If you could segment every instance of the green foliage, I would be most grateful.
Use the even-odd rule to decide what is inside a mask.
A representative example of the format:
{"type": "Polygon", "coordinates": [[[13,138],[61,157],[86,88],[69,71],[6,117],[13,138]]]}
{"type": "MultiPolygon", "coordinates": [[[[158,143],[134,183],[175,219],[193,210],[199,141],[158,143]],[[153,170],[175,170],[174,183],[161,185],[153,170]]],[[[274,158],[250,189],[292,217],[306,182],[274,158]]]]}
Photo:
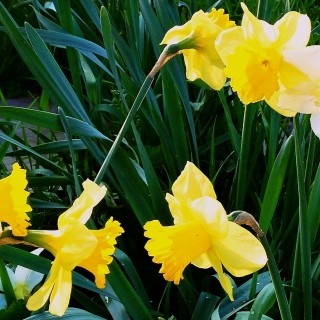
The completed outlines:
{"type": "MultiPolygon", "coordinates": [[[[310,279],[304,279],[312,292],[313,314],[319,316],[319,232],[320,144],[310,131],[308,115],[298,118],[300,149],[299,187],[304,182],[305,198],[302,213],[309,218],[301,230],[301,201],[298,190],[292,119],[281,117],[262,102],[245,107],[227,85],[217,93],[200,84],[186,81],[182,57],[177,56],[166,64],[156,77],[144,100],[137,107],[137,111],[110,163],[101,177],[101,182],[108,186],[108,197],[94,210],[93,221],[100,228],[111,215],[120,222],[126,232],[119,241],[119,247],[107,279],[110,286],[103,290],[98,289],[79,268],[74,273],[74,285],[82,291],[74,291],[71,306],[79,306],[101,316],[100,308],[90,308],[89,300],[105,309],[105,317],[116,319],[154,319],[158,317],[184,319],[226,319],[237,314],[235,319],[280,318],[270,275],[263,270],[258,274],[256,285],[253,277],[235,279],[235,301],[231,303],[222,291],[218,282],[212,275],[213,270],[197,270],[191,266],[187,268],[180,286],[167,284],[159,273],[159,265],[153,264],[144,247],[143,226],[148,220],[158,219],[166,226],[173,222],[164,197],[188,160],[192,161],[213,181],[218,198],[228,212],[242,209],[254,215],[267,235],[282,279],[290,293],[291,311],[294,319],[302,319],[304,305],[300,302],[302,272],[312,273],[310,279]],[[307,235],[305,251],[300,251],[301,234],[307,227],[310,231],[307,235]],[[311,265],[301,268],[301,254],[307,255],[311,265]]],[[[28,170],[32,224],[36,229],[56,229],[56,219],[74,200],[80,191],[80,183],[86,179],[95,179],[135,100],[146,76],[150,71],[163,49],[159,44],[167,29],[187,21],[195,10],[211,8],[212,1],[135,0],[113,1],[53,1],[56,10],[44,6],[43,1],[33,1],[32,14],[22,20],[15,14],[13,18],[3,0],[0,5],[1,36],[12,44],[37,84],[41,94],[28,109],[9,105],[3,100],[0,115],[0,147],[1,171],[3,176],[12,170],[8,162],[12,157],[28,170]],[[34,142],[29,141],[30,134],[37,136],[34,142]]],[[[258,1],[245,1],[250,9],[262,18],[274,22],[288,9],[308,13],[315,27],[318,22],[318,7],[311,1],[258,1]]],[[[47,274],[50,266],[49,257],[36,257],[20,249],[2,246],[0,250],[0,258],[47,274]]],[[[224,0],[213,4],[226,10],[238,23],[242,15],[239,1],[224,0]]],[[[63,318],[82,317],[89,320],[88,313],[70,308],[63,318]]],[[[33,316],[27,319],[50,319],[55,317],[46,313],[33,316]]],[[[6,68],[3,60],[0,70],[6,68]]]]}

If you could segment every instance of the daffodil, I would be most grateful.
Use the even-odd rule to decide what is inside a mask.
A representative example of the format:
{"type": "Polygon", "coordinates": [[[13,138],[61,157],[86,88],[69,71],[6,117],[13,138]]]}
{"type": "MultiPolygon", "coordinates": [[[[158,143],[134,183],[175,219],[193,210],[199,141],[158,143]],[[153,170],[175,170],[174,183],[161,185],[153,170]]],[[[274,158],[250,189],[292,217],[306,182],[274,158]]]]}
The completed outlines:
{"type": "Polygon", "coordinates": [[[26,229],[31,224],[28,222],[30,219],[26,213],[32,210],[30,206],[27,204],[27,200],[29,193],[25,189],[27,185],[26,170],[20,168],[19,164],[15,163],[13,167],[12,173],[7,177],[0,180],[0,196],[2,200],[0,202],[0,222],[6,222],[12,228],[12,232],[14,236],[25,236],[27,233],[26,229]]]}
{"type": "Polygon", "coordinates": [[[186,77],[191,80],[201,79],[214,89],[218,90],[222,88],[226,80],[226,78],[223,73],[224,65],[216,51],[214,43],[219,33],[224,30],[235,26],[234,22],[229,20],[229,15],[225,14],[223,9],[217,10],[213,8],[209,13],[206,13],[201,10],[197,12],[192,16],[191,20],[181,26],[176,26],[169,30],[164,37],[161,44],[173,45],[177,45],[184,57],[186,68],[186,77]]]}
{"type": "MultiPolygon", "coordinates": [[[[26,299],[30,296],[31,292],[36,285],[42,280],[44,275],[40,273],[18,265],[14,271],[7,266],[6,269],[12,285],[16,299],[26,299]]],[[[7,304],[4,293],[0,293],[0,309],[3,309],[7,307],[7,304]]],[[[43,250],[41,247],[32,251],[31,254],[39,255],[43,250]]],[[[0,278],[0,292],[3,292],[3,288],[2,283],[0,278]]]]}
{"type": "Polygon", "coordinates": [[[72,270],[78,266],[85,268],[95,276],[96,283],[98,287],[103,287],[105,283],[104,277],[109,271],[107,266],[112,260],[112,255],[115,249],[116,239],[123,231],[119,223],[111,218],[106,222],[104,230],[94,230],[88,229],[85,225],[92,213],[93,208],[102,200],[106,193],[106,188],[99,186],[90,180],[86,180],[83,184],[84,191],[71,207],[58,218],[58,230],[51,231],[35,230],[29,230],[25,240],[48,250],[55,256],[48,278],[42,287],[30,297],[27,303],[28,310],[37,310],[43,306],[50,296],[50,304],[49,309],[50,313],[60,316],[64,314],[68,306],[69,302],[72,285],[72,270]]]}
{"type": "Polygon", "coordinates": [[[244,3],[240,3],[244,12],[242,22],[240,26],[224,31],[217,37],[215,45],[218,53],[226,66],[225,71],[225,75],[230,78],[230,83],[233,90],[237,92],[240,99],[244,104],[265,100],[268,104],[278,112],[286,116],[292,116],[297,112],[284,108],[279,108],[278,101],[283,89],[293,87],[304,81],[308,80],[308,76],[297,67],[295,63],[287,59],[287,55],[294,54],[299,55],[299,59],[305,62],[304,53],[300,49],[306,47],[309,40],[311,29],[311,24],[308,16],[294,11],[289,12],[273,25],[258,19],[250,12],[244,3]]]}
{"type": "Polygon", "coordinates": [[[145,246],[150,256],[153,256],[153,262],[162,264],[160,271],[166,280],[178,284],[183,277],[183,271],[190,263],[200,268],[213,268],[217,273],[222,287],[233,301],[232,285],[230,279],[223,271],[223,267],[235,276],[245,276],[258,270],[266,264],[267,259],[265,251],[258,239],[248,231],[234,222],[229,221],[222,204],[217,200],[213,186],[207,177],[193,164],[188,162],[181,174],[174,183],[172,187],[173,195],[167,193],[166,197],[174,222],[174,226],[163,226],[156,219],[145,224],[145,236],[149,238],[145,246]]]}

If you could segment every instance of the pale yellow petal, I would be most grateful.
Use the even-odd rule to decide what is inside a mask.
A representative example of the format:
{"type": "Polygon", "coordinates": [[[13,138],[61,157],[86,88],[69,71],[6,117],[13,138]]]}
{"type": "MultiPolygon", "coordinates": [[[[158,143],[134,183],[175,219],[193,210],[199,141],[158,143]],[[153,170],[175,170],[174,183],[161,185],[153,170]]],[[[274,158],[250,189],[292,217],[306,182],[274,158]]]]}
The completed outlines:
{"type": "Polygon", "coordinates": [[[215,47],[221,59],[225,65],[229,65],[229,58],[234,54],[235,54],[237,48],[244,45],[244,39],[243,30],[240,26],[222,31],[218,36],[215,42],[215,47]]]}
{"type": "Polygon", "coordinates": [[[320,106],[318,103],[320,96],[319,86],[318,82],[308,81],[310,82],[304,82],[297,86],[283,91],[280,95],[278,104],[280,108],[289,108],[293,111],[302,113],[307,114],[318,112],[320,106]]]}
{"type": "Polygon", "coordinates": [[[215,198],[216,196],[213,186],[209,179],[191,162],[187,162],[186,166],[174,183],[173,182],[172,188],[173,194],[178,200],[189,201],[205,196],[209,196],[215,198]]]}
{"type": "Polygon", "coordinates": [[[72,286],[72,275],[71,271],[68,271],[61,267],[59,270],[50,298],[50,304],[49,309],[50,313],[54,315],[61,316],[65,313],[67,309],[69,304],[72,286]]]}
{"type": "Polygon", "coordinates": [[[94,182],[89,180],[83,181],[83,186],[84,190],[80,196],[74,202],[71,208],[70,208],[62,214],[60,216],[58,220],[58,225],[63,224],[64,219],[67,219],[71,217],[78,220],[83,224],[87,222],[90,217],[92,213],[93,207],[97,205],[104,197],[106,193],[106,186],[99,186],[94,182]]]}
{"type": "Polygon", "coordinates": [[[233,222],[229,222],[229,232],[226,238],[214,242],[213,247],[219,259],[227,270],[234,276],[241,277],[252,273],[264,267],[267,261],[266,253],[262,245],[254,235],[253,235],[247,230],[233,222]]]}
{"type": "Polygon", "coordinates": [[[277,40],[276,44],[281,50],[282,48],[289,49],[293,49],[298,48],[305,47],[308,43],[311,31],[311,24],[310,20],[307,15],[298,13],[298,12],[291,11],[286,14],[279,20],[275,23],[275,27],[279,29],[279,36],[277,40]]]}
{"type": "Polygon", "coordinates": [[[291,110],[286,107],[286,105],[283,105],[283,107],[279,107],[279,103],[280,91],[278,91],[273,95],[272,95],[270,99],[266,99],[266,103],[273,109],[280,114],[287,117],[294,117],[297,112],[291,110]]]}
{"type": "Polygon", "coordinates": [[[311,127],[315,135],[319,138],[320,138],[320,112],[315,113],[311,114],[310,123],[311,123],[311,127]]]}
{"type": "MultiPolygon", "coordinates": [[[[286,87],[291,87],[308,79],[315,80],[320,78],[320,45],[315,45],[303,48],[299,48],[292,50],[283,50],[283,64],[280,71],[285,72],[289,75],[287,77],[289,81],[286,82],[282,80],[282,81],[286,87]],[[283,70],[283,68],[290,69],[288,70],[283,70]]],[[[283,77],[282,75],[279,76],[283,77]]]]}
{"type": "Polygon", "coordinates": [[[279,34],[278,29],[266,22],[257,18],[250,12],[245,4],[241,2],[241,6],[244,12],[242,21],[241,25],[243,29],[245,39],[253,42],[258,41],[266,45],[275,41],[278,37],[279,34]]]}
{"type": "Polygon", "coordinates": [[[223,272],[222,265],[218,257],[213,249],[212,250],[208,250],[207,255],[213,268],[217,273],[222,287],[228,295],[230,300],[234,302],[233,295],[233,290],[231,282],[229,278],[223,272]]]}

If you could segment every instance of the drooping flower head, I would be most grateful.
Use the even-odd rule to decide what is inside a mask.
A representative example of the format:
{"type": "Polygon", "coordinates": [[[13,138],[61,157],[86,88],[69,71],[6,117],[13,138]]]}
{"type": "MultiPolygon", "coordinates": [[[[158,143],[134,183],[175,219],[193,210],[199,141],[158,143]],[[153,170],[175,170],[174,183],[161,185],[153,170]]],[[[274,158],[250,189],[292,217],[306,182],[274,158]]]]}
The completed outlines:
{"type": "Polygon", "coordinates": [[[259,241],[250,232],[233,222],[229,221],[223,206],[217,199],[212,185],[208,178],[193,164],[188,162],[185,168],[172,186],[173,195],[167,194],[166,199],[175,222],[173,226],[162,226],[159,221],[155,220],[145,223],[145,237],[150,238],[145,246],[150,256],[153,256],[153,262],[162,264],[160,271],[166,280],[178,284],[183,277],[183,271],[190,263],[200,268],[213,268],[218,274],[220,283],[229,296],[233,300],[231,280],[223,273],[223,267],[235,276],[245,276],[258,270],[266,264],[267,258],[264,249],[259,241]]]}
{"type": "Polygon", "coordinates": [[[93,208],[100,202],[105,195],[107,189],[103,186],[101,187],[88,179],[83,183],[84,191],[80,196],[68,210],[59,216],[58,223],[58,230],[53,231],[33,230],[29,230],[25,240],[44,248],[51,252],[55,257],[50,272],[49,276],[43,286],[34,294],[30,298],[27,303],[28,310],[37,310],[43,306],[50,296],[50,305],[49,309],[50,313],[61,316],[65,313],[69,303],[72,285],[72,270],[77,266],[85,268],[95,276],[97,286],[101,288],[105,285],[105,275],[110,272],[107,266],[112,260],[112,255],[115,249],[116,239],[123,231],[119,223],[111,218],[107,221],[104,229],[100,230],[90,230],[85,225],[92,213],[93,208]]]}
{"type": "Polygon", "coordinates": [[[222,88],[226,80],[226,78],[223,73],[224,65],[219,56],[215,48],[214,43],[219,33],[224,30],[235,26],[234,22],[229,20],[229,16],[225,14],[223,9],[217,10],[213,8],[209,13],[206,13],[201,10],[197,12],[192,16],[191,20],[181,26],[176,26],[169,30],[164,37],[161,44],[169,44],[167,45],[179,44],[180,52],[183,54],[186,67],[186,75],[187,79],[192,80],[201,79],[214,89],[218,90],[222,88]]]}
{"type": "MultiPolygon", "coordinates": [[[[309,18],[305,15],[295,12],[289,12],[273,25],[258,19],[250,12],[244,3],[241,3],[244,13],[241,26],[224,31],[217,37],[216,44],[216,48],[222,60],[226,66],[225,71],[225,75],[230,78],[231,87],[236,91],[241,101],[245,104],[265,100],[273,108],[278,112],[286,116],[291,116],[295,114],[293,111],[278,107],[278,101],[279,95],[284,87],[292,87],[306,80],[307,76],[293,64],[286,60],[287,52],[294,51],[301,48],[305,48],[309,40],[311,29],[311,24],[309,18]]],[[[303,54],[299,57],[303,60],[303,54]]]]}
{"type": "Polygon", "coordinates": [[[30,219],[26,213],[33,209],[27,204],[27,200],[29,193],[25,189],[27,185],[26,170],[20,168],[19,164],[15,163],[13,167],[12,173],[7,177],[0,180],[0,196],[2,200],[0,202],[0,222],[6,222],[11,226],[13,235],[16,236],[25,236],[27,233],[26,229],[31,224],[28,222],[30,219]]]}

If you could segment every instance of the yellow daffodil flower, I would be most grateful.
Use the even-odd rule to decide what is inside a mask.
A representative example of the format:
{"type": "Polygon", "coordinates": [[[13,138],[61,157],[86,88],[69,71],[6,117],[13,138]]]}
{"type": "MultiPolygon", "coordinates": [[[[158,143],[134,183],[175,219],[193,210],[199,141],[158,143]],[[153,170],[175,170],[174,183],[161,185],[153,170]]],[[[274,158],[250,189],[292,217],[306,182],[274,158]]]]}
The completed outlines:
{"type": "Polygon", "coordinates": [[[308,76],[309,80],[292,87],[284,89],[279,96],[278,105],[280,108],[289,109],[295,112],[299,112],[305,114],[311,114],[310,123],[311,121],[311,127],[314,133],[320,138],[320,63],[319,65],[320,57],[320,46],[310,46],[306,48],[300,49],[300,53],[295,51],[288,53],[286,59],[297,67],[308,76]],[[301,59],[302,54],[304,58],[301,59]]]}
{"type": "Polygon", "coordinates": [[[266,264],[267,258],[264,248],[255,236],[245,229],[234,222],[229,221],[223,206],[217,199],[212,185],[208,178],[193,164],[188,162],[181,174],[174,183],[172,187],[173,196],[167,193],[166,197],[174,222],[174,226],[162,226],[159,221],[155,220],[145,223],[145,237],[150,238],[145,246],[150,256],[153,256],[153,262],[162,264],[160,271],[166,280],[178,284],[183,277],[182,273],[188,264],[192,264],[200,268],[206,268],[213,267],[219,277],[219,281],[231,300],[233,300],[232,285],[230,279],[223,273],[223,265],[233,276],[245,276],[258,270],[266,264]]]}
{"type": "Polygon", "coordinates": [[[50,313],[60,316],[64,314],[68,306],[72,285],[72,270],[77,266],[85,268],[95,276],[97,286],[101,288],[105,285],[105,274],[110,273],[107,265],[111,263],[113,254],[115,249],[116,239],[123,231],[119,223],[111,218],[106,222],[104,230],[90,230],[85,225],[92,213],[93,207],[97,205],[106,194],[106,189],[104,186],[100,187],[90,180],[86,180],[83,184],[84,191],[71,207],[58,218],[58,230],[51,231],[35,230],[29,230],[25,240],[48,250],[55,256],[50,272],[49,276],[43,286],[34,294],[29,299],[26,307],[30,310],[37,310],[43,306],[50,296],[50,304],[49,309],[50,313]]]}
{"type": "MultiPolygon", "coordinates": [[[[236,27],[222,32],[216,39],[216,49],[225,65],[225,75],[230,78],[230,83],[233,90],[237,92],[240,99],[244,104],[265,100],[268,104],[278,112],[286,116],[293,116],[296,112],[289,109],[279,108],[278,103],[279,97],[283,88],[287,88],[295,86],[308,79],[307,75],[303,72],[294,64],[286,59],[287,55],[292,51],[300,52],[299,49],[305,48],[309,40],[311,29],[311,24],[309,18],[305,15],[295,12],[289,12],[273,25],[258,19],[250,12],[244,3],[241,3],[244,13],[241,26],[236,27]]],[[[304,61],[304,56],[302,53],[299,58],[304,61]]]]}
{"type": "Polygon", "coordinates": [[[224,65],[219,56],[215,48],[214,43],[219,33],[224,30],[235,26],[234,22],[229,20],[229,15],[225,14],[223,9],[217,10],[213,8],[209,13],[206,13],[201,10],[197,12],[192,16],[191,20],[181,26],[176,26],[169,30],[164,37],[161,44],[173,45],[178,44],[181,53],[183,54],[186,67],[186,75],[187,79],[192,80],[201,79],[214,89],[217,90],[221,89],[225,83],[226,79],[223,73],[224,65]]]}
{"type": "Polygon", "coordinates": [[[25,189],[27,185],[26,170],[20,168],[19,164],[15,163],[13,167],[12,173],[7,177],[0,180],[0,196],[2,200],[0,202],[0,222],[6,222],[11,226],[13,235],[24,237],[27,233],[26,229],[31,224],[28,222],[30,219],[26,213],[32,210],[30,206],[27,203],[27,198],[29,194],[25,189]]]}

